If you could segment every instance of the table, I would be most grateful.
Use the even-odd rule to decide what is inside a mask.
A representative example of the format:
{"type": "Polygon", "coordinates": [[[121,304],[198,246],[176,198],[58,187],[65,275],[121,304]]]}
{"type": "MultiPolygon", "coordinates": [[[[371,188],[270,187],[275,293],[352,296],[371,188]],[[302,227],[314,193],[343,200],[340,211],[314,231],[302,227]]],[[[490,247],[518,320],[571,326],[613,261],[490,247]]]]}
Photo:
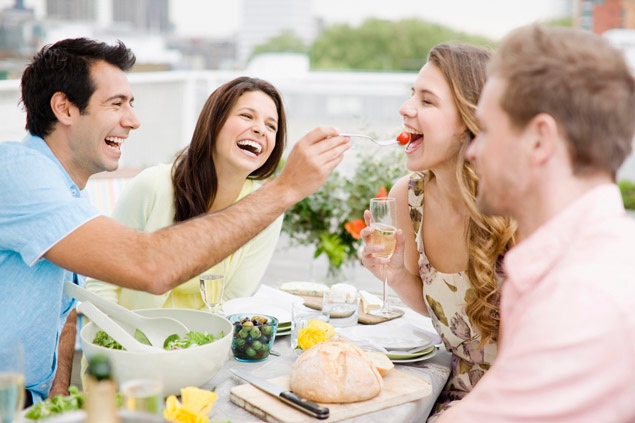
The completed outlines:
{"type": "MultiPolygon", "coordinates": [[[[267,379],[289,374],[292,366],[297,357],[297,353],[291,350],[289,335],[277,337],[274,344],[274,349],[281,353],[280,357],[271,356],[265,361],[257,363],[246,363],[240,362],[230,357],[223,367],[204,387],[210,389],[214,388],[219,397],[214,406],[210,422],[224,422],[228,420],[235,423],[258,422],[262,421],[252,414],[230,402],[230,391],[233,387],[246,383],[233,375],[228,369],[234,368],[246,370],[250,372],[257,371],[258,376],[263,377],[267,379]]],[[[450,372],[450,354],[442,348],[436,355],[428,360],[404,364],[396,364],[395,368],[426,380],[431,384],[433,392],[430,396],[394,407],[368,414],[347,421],[357,423],[373,421],[425,421],[437,397],[448,379],[450,372]]],[[[398,325],[403,324],[403,319],[427,330],[433,330],[429,319],[416,313],[404,307],[405,312],[404,316],[398,319],[381,323],[378,325],[398,325]]]]}

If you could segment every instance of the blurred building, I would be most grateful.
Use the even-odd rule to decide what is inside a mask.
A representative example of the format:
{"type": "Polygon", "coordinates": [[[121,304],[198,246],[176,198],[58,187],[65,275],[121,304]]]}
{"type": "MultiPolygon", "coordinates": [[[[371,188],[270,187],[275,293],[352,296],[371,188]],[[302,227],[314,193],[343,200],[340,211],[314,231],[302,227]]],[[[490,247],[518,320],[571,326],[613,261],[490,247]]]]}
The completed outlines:
{"type": "Polygon", "coordinates": [[[243,0],[241,29],[237,41],[238,63],[243,65],[247,62],[255,46],[261,44],[283,32],[290,32],[301,39],[308,45],[316,38],[318,24],[312,13],[311,0],[243,0]]]}
{"type": "Polygon", "coordinates": [[[606,31],[614,29],[635,29],[635,0],[578,0],[576,19],[577,26],[583,29],[591,31],[596,34],[602,34],[606,31]]]}
{"type": "Polygon", "coordinates": [[[66,20],[75,21],[95,21],[97,16],[96,4],[97,0],[46,0],[46,10],[48,19],[64,21],[66,20]]]}
{"type": "MultiPolygon", "coordinates": [[[[169,15],[169,0],[112,0],[112,17],[113,23],[124,23],[139,31],[144,31],[154,33],[165,34],[173,30],[169,15]]],[[[182,6],[186,6],[184,2],[182,6]]]]}

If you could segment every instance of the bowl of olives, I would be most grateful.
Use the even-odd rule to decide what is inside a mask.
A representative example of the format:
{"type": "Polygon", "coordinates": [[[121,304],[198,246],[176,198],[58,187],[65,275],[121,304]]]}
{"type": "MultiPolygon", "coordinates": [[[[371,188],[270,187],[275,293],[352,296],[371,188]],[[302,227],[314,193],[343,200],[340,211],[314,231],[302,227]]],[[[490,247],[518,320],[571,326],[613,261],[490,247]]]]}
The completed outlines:
{"type": "Polygon", "coordinates": [[[277,318],[268,315],[260,314],[243,314],[233,314],[226,317],[234,326],[234,330],[231,349],[236,360],[244,362],[257,362],[265,360],[269,355],[274,342],[278,324],[277,318]]]}

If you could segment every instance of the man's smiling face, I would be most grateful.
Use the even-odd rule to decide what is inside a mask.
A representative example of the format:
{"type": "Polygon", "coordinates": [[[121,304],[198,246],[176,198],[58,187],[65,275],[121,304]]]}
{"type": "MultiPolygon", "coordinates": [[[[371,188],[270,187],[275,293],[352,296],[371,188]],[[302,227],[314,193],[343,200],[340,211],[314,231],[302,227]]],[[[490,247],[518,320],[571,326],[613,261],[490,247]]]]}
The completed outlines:
{"type": "Polygon", "coordinates": [[[102,61],[94,63],[91,67],[91,78],[96,88],[89,101],[87,108],[81,114],[75,106],[71,106],[72,122],[69,131],[69,141],[75,166],[82,170],[82,176],[94,174],[103,171],[112,171],[118,168],[121,155],[121,146],[128,137],[130,131],[139,127],[140,123],[133,109],[134,98],[125,73],[117,67],[102,61]]]}

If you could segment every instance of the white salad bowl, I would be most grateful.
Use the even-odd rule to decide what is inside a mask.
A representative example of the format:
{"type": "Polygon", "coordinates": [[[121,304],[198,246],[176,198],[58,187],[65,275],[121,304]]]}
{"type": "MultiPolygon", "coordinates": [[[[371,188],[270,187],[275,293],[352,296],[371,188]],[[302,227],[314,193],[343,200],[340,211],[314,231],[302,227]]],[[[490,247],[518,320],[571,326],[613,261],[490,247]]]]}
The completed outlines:
{"type": "Polygon", "coordinates": [[[113,368],[114,376],[120,385],[126,381],[141,378],[159,379],[163,386],[164,395],[180,395],[180,389],[188,386],[201,387],[215,375],[230,356],[233,331],[233,325],[226,318],[208,312],[188,309],[172,309],[171,308],[136,310],[139,314],[149,317],[171,317],[183,323],[191,331],[210,333],[220,338],[209,344],[171,351],[161,350],[154,352],[131,352],[102,347],[92,343],[95,335],[100,329],[92,322],[85,325],[80,332],[80,338],[82,349],[87,358],[100,354],[108,357],[113,368]]]}

